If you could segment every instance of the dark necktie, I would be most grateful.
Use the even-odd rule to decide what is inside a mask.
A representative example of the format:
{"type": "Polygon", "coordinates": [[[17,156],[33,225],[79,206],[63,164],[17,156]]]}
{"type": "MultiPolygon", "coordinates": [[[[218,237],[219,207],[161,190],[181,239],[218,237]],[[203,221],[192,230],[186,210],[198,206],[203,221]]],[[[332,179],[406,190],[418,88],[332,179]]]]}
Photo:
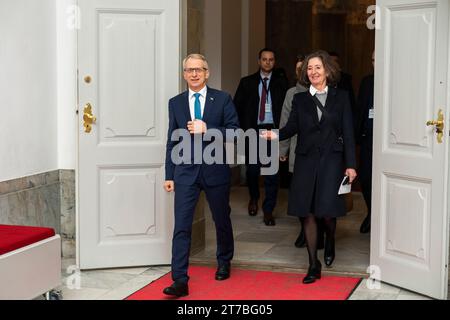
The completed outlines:
{"type": "Polygon", "coordinates": [[[265,112],[267,97],[267,91],[268,93],[267,84],[268,79],[266,76],[263,80],[263,86],[261,96],[260,108],[259,119],[262,123],[265,119],[265,112]]]}

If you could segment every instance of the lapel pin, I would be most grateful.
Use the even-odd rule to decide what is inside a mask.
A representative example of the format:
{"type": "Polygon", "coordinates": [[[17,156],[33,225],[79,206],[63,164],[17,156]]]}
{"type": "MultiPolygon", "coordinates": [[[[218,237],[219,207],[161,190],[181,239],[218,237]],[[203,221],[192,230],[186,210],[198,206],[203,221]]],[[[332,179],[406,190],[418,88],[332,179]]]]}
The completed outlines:
{"type": "Polygon", "coordinates": [[[211,99],[209,100],[214,101],[214,98],[212,97],[209,98],[211,99]]]}

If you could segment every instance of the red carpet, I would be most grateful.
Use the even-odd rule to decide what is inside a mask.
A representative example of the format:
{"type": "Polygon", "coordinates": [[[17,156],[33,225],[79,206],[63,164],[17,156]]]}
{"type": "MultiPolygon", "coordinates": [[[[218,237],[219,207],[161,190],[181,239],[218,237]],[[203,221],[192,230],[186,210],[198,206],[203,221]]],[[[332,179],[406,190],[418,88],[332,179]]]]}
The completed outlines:
{"type": "MultiPolygon", "coordinates": [[[[263,271],[241,270],[232,268],[230,278],[222,282],[214,280],[215,268],[208,267],[192,266],[189,270],[190,279],[189,284],[189,296],[178,299],[181,300],[346,300],[360,282],[361,278],[356,278],[329,276],[322,276],[322,279],[313,284],[305,285],[301,282],[304,274],[283,273],[263,271]]],[[[162,289],[172,284],[171,273],[169,273],[131,295],[125,300],[172,300],[173,298],[167,296],[162,293],[162,289]]]]}

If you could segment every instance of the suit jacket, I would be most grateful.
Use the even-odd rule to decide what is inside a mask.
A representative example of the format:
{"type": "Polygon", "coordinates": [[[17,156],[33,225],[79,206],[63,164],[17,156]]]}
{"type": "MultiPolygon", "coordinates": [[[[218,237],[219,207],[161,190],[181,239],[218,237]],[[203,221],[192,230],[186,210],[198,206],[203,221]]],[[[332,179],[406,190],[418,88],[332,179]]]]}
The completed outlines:
{"type": "Polygon", "coordinates": [[[357,105],[358,103],[358,111],[357,124],[355,130],[356,131],[355,135],[357,143],[361,143],[362,138],[366,136],[372,138],[373,132],[373,120],[369,119],[369,110],[374,107],[374,75],[369,75],[364,78],[361,83],[359,91],[357,105]]]}
{"type": "Polygon", "coordinates": [[[285,127],[280,130],[280,141],[298,134],[296,156],[291,193],[295,195],[290,196],[288,212],[292,215],[305,216],[310,212],[312,200],[313,201],[317,216],[340,216],[346,213],[344,199],[337,194],[345,172],[345,168],[356,168],[355,146],[352,114],[348,94],[344,91],[334,88],[329,88],[327,100],[325,106],[327,113],[323,115],[320,122],[317,111],[317,107],[309,91],[296,94],[293,100],[291,114],[285,127]]]}
{"type": "MultiPolygon", "coordinates": [[[[258,87],[261,81],[260,70],[254,74],[241,79],[238,88],[234,97],[234,103],[236,107],[241,127],[244,130],[252,129],[257,129],[257,123],[260,99],[258,87]]],[[[275,127],[279,128],[281,113],[286,92],[288,88],[288,82],[285,74],[274,70],[272,76],[269,87],[272,101],[272,109],[275,127]]]]}
{"type": "Polygon", "coordinates": [[[349,74],[341,71],[339,84],[338,82],[337,87],[339,89],[341,89],[347,91],[349,95],[350,103],[352,111],[354,117],[356,117],[358,111],[353,88],[353,83],[352,76],[349,74]]]}
{"type": "MultiPolygon", "coordinates": [[[[201,169],[206,184],[212,186],[220,185],[230,183],[231,170],[224,160],[223,164],[205,164],[202,158],[202,164],[194,164],[194,154],[193,150],[194,142],[194,135],[190,135],[191,143],[191,158],[189,163],[184,163],[176,165],[171,157],[173,148],[180,142],[171,140],[172,134],[177,129],[187,129],[187,122],[192,121],[189,106],[189,93],[186,91],[181,94],[169,100],[169,121],[168,138],[166,148],[166,161],[165,165],[166,175],[166,180],[173,180],[176,184],[193,185],[196,181],[201,169]]],[[[203,120],[206,124],[208,130],[213,129],[221,130],[225,142],[225,135],[226,129],[239,129],[239,124],[237,114],[230,95],[224,92],[217,90],[208,87],[203,116],[203,120]]],[[[202,152],[212,142],[202,142],[202,152]]],[[[225,148],[223,148],[223,154],[225,155],[225,148]]]]}
{"type": "Polygon", "coordinates": [[[373,139],[373,119],[369,119],[369,112],[371,108],[374,108],[374,75],[369,75],[362,80],[359,91],[358,98],[358,107],[359,113],[355,132],[356,142],[360,145],[360,155],[359,170],[360,180],[363,185],[366,181],[370,185],[372,174],[373,139]]]}

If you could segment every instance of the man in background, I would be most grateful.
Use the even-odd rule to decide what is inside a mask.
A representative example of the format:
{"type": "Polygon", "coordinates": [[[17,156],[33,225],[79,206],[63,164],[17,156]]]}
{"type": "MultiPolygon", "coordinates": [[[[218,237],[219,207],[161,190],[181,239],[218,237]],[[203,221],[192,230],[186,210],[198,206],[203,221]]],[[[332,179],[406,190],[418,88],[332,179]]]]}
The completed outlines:
{"type": "MultiPolygon", "coordinates": [[[[265,48],[259,52],[258,60],[259,70],[255,73],[241,79],[238,88],[234,97],[234,103],[236,107],[241,127],[244,131],[251,129],[258,130],[266,129],[267,130],[279,128],[282,108],[286,92],[288,88],[288,82],[284,72],[274,72],[274,68],[276,63],[276,55],[273,49],[265,48]]],[[[256,164],[249,162],[248,141],[246,144],[246,175],[250,198],[248,206],[248,214],[251,216],[256,216],[258,212],[258,202],[260,197],[259,184],[259,179],[261,171],[261,164],[259,160],[256,164]]],[[[264,215],[264,223],[268,226],[275,226],[275,220],[273,216],[273,211],[276,205],[278,190],[278,173],[273,175],[268,175],[264,177],[265,198],[262,207],[264,215]]]]}

